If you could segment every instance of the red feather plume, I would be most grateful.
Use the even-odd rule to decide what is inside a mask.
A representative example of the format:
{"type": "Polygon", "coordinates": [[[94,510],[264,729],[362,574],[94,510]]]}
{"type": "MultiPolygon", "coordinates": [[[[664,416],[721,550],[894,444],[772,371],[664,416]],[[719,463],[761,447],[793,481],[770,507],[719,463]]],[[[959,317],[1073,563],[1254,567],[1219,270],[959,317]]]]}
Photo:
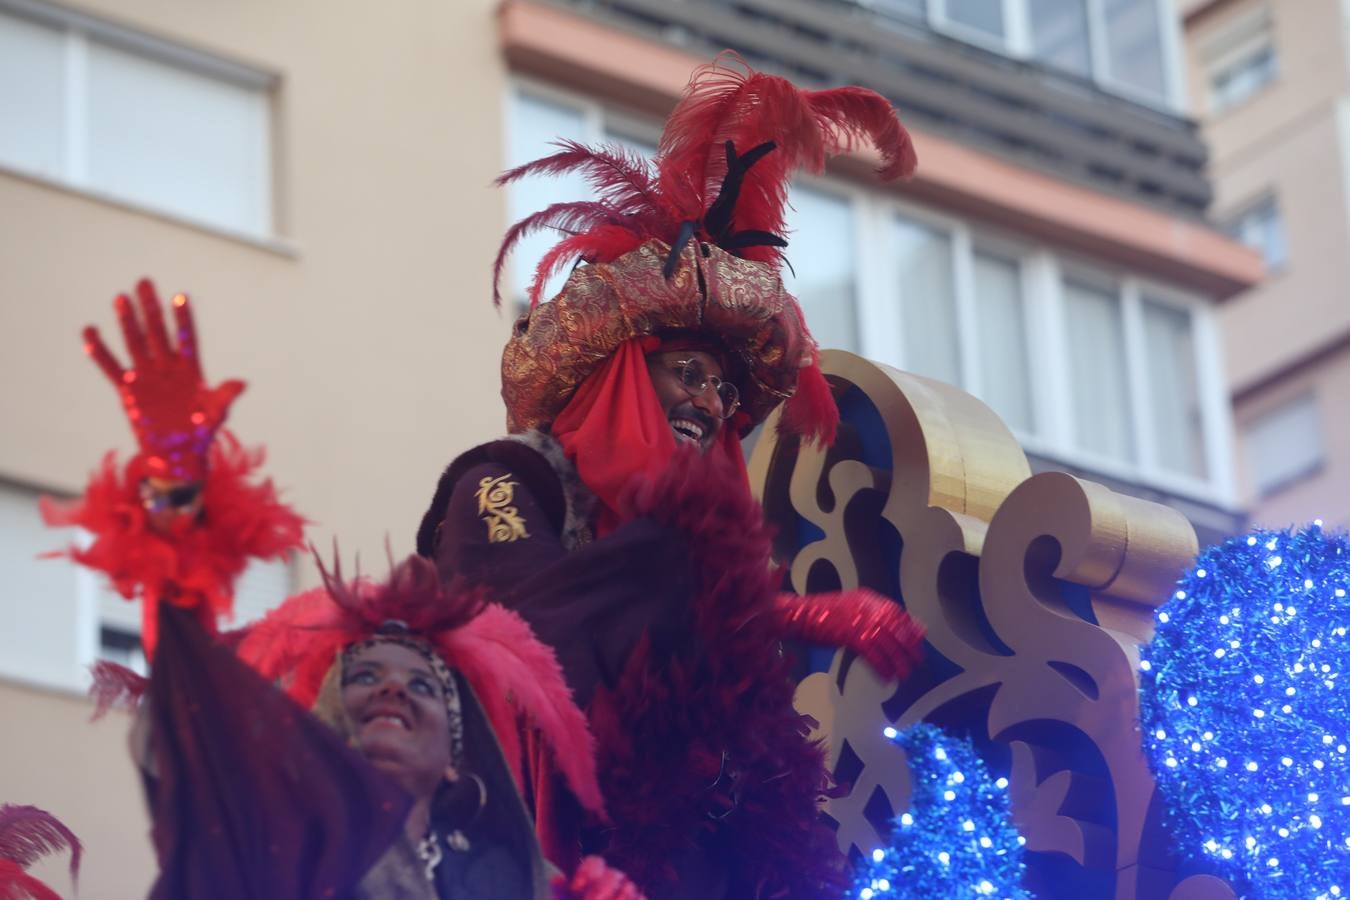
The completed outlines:
{"type": "MultiPolygon", "coordinates": [[[[727,171],[727,141],[742,155],[771,140],[777,147],[747,170],[731,216],[736,229],[782,234],[789,181],[798,169],[821,172],[829,154],[849,151],[864,140],[877,147],[884,159],[878,173],[885,178],[911,175],[918,161],[911,141],[890,102],[869,88],[847,87],[815,91],[800,90],[785,79],[752,70],[740,57],[728,52],[694,72],[684,95],[666,122],[654,167],[640,156],[619,146],[590,147],[562,140],[557,153],[511,169],[496,179],[503,186],[528,176],[580,173],[597,194],[592,204],[559,204],[525,219],[508,231],[494,266],[494,302],[501,302],[496,286],[507,254],[525,234],[550,226],[568,235],[539,263],[531,292],[532,305],[539,301],[543,283],[573,260],[610,261],[654,237],[673,245],[684,222],[695,222],[701,240],[715,240],[703,227],[703,219],[720,194],[727,171]]],[[[744,258],[777,263],[779,250],[770,246],[746,246],[733,251],[744,258]]]]}
{"type": "Polygon", "coordinates": [[[69,851],[71,857],[69,869],[73,881],[77,879],[82,850],[82,845],[74,833],[57,818],[44,810],[31,806],[0,804],[0,900],[34,897],[40,900],[55,899],[59,896],[23,870],[44,856],[63,851],[69,851]]]}
{"type": "Polygon", "coordinates": [[[162,600],[195,609],[207,629],[232,613],[234,583],[250,559],[278,559],[301,546],[305,521],[281,500],[271,480],[252,480],[264,461],[261,449],[245,449],[232,434],[224,430],[213,444],[209,456],[210,473],[203,490],[204,515],[200,521],[167,538],[151,528],[138,495],[140,456],[120,468],[113,453],[106,455],[99,470],[92,475],[84,496],[69,502],[43,497],[39,504],[47,526],[78,526],[92,533],[95,540],[87,547],[72,546],[47,556],[67,556],[78,563],[105,573],[123,598],[142,598],[142,640],[148,657],[153,655],[157,622],[157,604],[162,600]]]}

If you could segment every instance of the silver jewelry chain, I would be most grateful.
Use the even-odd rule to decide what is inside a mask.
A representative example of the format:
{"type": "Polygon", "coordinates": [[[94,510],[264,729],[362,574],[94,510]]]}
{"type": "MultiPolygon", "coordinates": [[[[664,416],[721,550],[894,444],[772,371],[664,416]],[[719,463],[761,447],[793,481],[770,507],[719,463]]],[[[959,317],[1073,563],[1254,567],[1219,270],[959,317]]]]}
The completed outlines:
{"type": "Polygon", "coordinates": [[[429,829],[427,833],[419,842],[416,848],[417,855],[424,863],[424,873],[428,882],[434,881],[436,868],[442,860],[443,854],[438,836],[434,829],[429,829]]]}

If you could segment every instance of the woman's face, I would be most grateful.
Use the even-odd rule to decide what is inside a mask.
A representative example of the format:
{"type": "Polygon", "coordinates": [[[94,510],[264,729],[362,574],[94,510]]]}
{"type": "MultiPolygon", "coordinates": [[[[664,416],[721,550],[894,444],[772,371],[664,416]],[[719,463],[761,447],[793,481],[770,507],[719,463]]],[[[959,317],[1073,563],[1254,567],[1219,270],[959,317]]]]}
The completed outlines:
{"type": "Polygon", "coordinates": [[[375,766],[393,775],[415,797],[429,797],[444,779],[452,760],[446,700],[442,684],[424,657],[413,649],[390,641],[363,647],[346,658],[342,673],[342,702],[354,732],[356,746],[375,766]]]}

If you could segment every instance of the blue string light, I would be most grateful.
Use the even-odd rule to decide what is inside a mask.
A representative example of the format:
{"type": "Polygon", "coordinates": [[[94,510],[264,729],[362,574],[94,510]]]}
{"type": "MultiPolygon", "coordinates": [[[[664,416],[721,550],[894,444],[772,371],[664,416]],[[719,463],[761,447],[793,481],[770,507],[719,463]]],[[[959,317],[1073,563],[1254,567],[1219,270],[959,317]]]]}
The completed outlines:
{"type": "Polygon", "coordinates": [[[900,732],[888,727],[884,733],[904,749],[910,765],[911,809],[896,816],[889,846],[873,850],[857,867],[851,896],[863,900],[905,900],[923,898],[964,898],[1018,900],[1031,896],[1020,887],[1024,841],[1012,825],[1006,778],[992,779],[971,744],[922,722],[900,732]]]}
{"type": "Polygon", "coordinates": [[[1171,599],[1158,610],[1155,638],[1140,656],[1141,722],[1145,747],[1165,804],[1170,831],[1178,850],[1230,881],[1241,897],[1328,900],[1350,897],[1350,686],[1340,678],[1350,659],[1350,544],[1344,536],[1324,534],[1320,521],[1301,531],[1259,531],[1204,551],[1171,599]]]}

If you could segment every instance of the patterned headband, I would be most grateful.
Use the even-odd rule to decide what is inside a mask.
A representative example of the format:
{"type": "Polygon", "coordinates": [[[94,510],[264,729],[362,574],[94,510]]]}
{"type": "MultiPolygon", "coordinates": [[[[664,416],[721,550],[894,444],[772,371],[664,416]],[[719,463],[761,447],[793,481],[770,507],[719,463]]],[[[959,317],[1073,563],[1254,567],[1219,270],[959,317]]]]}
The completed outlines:
{"type": "Polygon", "coordinates": [[[342,652],[341,659],[344,671],[352,657],[363,650],[383,644],[395,644],[412,650],[425,659],[442,686],[447,714],[452,759],[458,767],[464,759],[464,732],[462,708],[457,681],[445,661],[427,644],[408,633],[403,623],[392,621],[381,626],[378,632],[369,638],[348,645],[342,652]]]}

